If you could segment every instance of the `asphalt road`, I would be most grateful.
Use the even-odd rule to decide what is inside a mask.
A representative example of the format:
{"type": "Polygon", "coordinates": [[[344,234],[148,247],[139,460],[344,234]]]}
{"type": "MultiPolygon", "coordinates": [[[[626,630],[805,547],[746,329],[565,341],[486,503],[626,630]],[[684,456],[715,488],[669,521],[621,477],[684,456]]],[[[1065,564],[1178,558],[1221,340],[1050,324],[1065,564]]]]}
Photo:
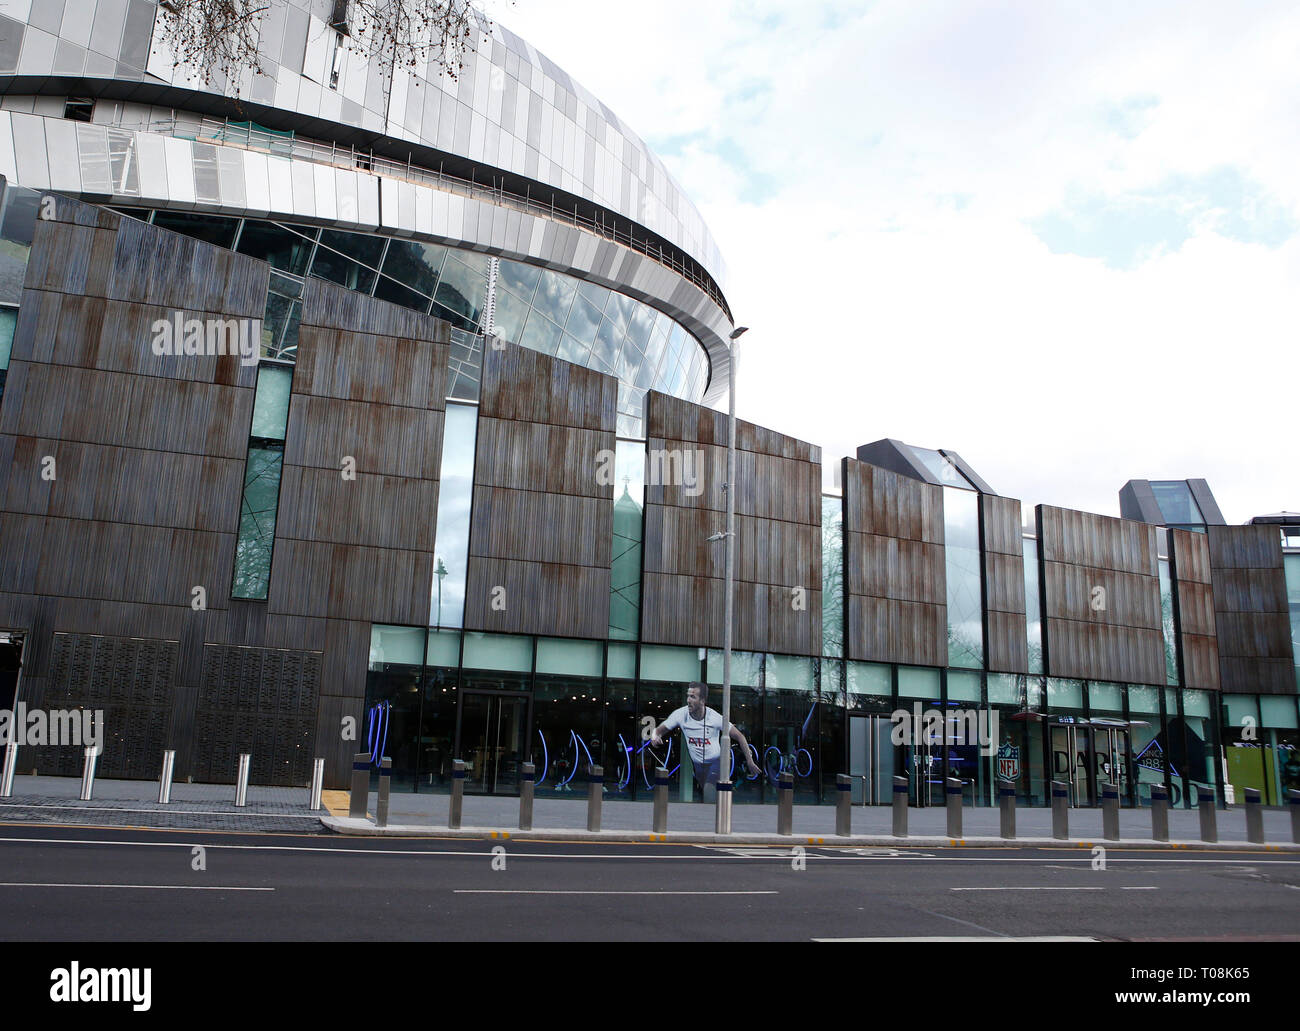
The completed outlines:
{"type": "Polygon", "coordinates": [[[1099,940],[1300,940],[1300,856],[1278,853],[1108,851],[1101,871],[1087,849],[845,849],[808,846],[800,858],[789,849],[414,839],[5,825],[0,828],[0,938],[25,941],[474,940],[754,941],[862,938],[1010,938],[1058,936],[1099,940]]]}

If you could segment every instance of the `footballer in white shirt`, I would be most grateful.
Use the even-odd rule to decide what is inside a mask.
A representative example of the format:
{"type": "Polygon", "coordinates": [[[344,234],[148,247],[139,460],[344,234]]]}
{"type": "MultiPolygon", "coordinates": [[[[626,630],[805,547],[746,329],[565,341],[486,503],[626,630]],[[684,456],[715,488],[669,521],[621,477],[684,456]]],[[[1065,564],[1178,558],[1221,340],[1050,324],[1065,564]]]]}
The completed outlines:
{"type": "MultiPolygon", "coordinates": [[[[694,683],[688,686],[687,705],[675,711],[652,732],[651,741],[656,746],[662,744],[667,734],[680,728],[685,740],[685,750],[691,758],[697,780],[706,784],[716,784],[719,780],[721,749],[720,745],[723,717],[716,711],[707,707],[708,687],[702,683],[694,683]]],[[[728,737],[740,745],[750,776],[759,773],[751,749],[743,733],[731,723],[728,737]]]]}

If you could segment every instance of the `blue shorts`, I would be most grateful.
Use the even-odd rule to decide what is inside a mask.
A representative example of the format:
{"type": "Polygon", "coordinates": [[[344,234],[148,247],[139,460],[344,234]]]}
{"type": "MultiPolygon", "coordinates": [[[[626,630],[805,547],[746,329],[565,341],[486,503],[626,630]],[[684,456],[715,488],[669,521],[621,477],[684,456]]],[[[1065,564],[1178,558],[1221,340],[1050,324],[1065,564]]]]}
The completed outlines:
{"type": "Polygon", "coordinates": [[[720,757],[707,761],[699,761],[692,758],[695,779],[700,783],[715,784],[720,781],[720,757]]]}

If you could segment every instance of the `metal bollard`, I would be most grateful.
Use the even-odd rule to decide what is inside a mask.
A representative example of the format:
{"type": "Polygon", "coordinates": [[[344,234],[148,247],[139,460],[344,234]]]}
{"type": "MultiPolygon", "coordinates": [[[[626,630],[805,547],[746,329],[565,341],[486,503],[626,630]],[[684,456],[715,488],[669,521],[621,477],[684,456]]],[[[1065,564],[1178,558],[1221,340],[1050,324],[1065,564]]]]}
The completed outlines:
{"type": "Polygon", "coordinates": [[[793,827],[793,787],[794,777],[792,772],[782,772],[779,777],[778,792],[777,833],[781,835],[791,835],[793,827]]]}
{"type": "Polygon", "coordinates": [[[655,769],[655,784],[653,792],[653,803],[652,832],[661,834],[667,832],[668,818],[669,771],[665,769],[655,769]]]}
{"type": "Polygon", "coordinates": [[[852,800],[851,791],[851,779],[849,775],[841,774],[837,776],[837,792],[836,835],[841,836],[851,836],[851,804],[852,800]]]}
{"type": "Polygon", "coordinates": [[[164,750],[159,783],[158,804],[169,804],[174,771],[175,750],[164,750]]]}
{"type": "Polygon", "coordinates": [[[376,812],[376,827],[387,827],[391,785],[391,759],[383,758],[380,763],[377,805],[376,812]]]}
{"type": "Polygon", "coordinates": [[[322,805],[323,776],[324,772],[324,758],[318,757],[313,760],[313,772],[310,790],[309,811],[317,811],[321,809],[322,805]]]}
{"type": "Polygon", "coordinates": [[[1168,805],[1168,793],[1163,785],[1152,785],[1151,796],[1152,838],[1158,841],[1169,841],[1168,805]]]}
{"type": "Polygon", "coordinates": [[[1261,794],[1259,790],[1249,787],[1244,789],[1247,836],[1248,842],[1264,844],[1265,840],[1262,819],[1261,794]]]}
{"type": "Polygon", "coordinates": [[[1068,827],[1068,786],[1065,782],[1057,781],[1051,781],[1052,835],[1055,840],[1068,840],[1069,836],[1068,827]]]}
{"type": "Polygon", "coordinates": [[[603,794],[603,767],[593,764],[589,766],[588,781],[588,803],[587,830],[591,832],[598,832],[601,827],[601,805],[603,794]]]}
{"type": "Polygon", "coordinates": [[[892,821],[892,834],[897,837],[908,837],[908,803],[909,781],[907,777],[895,776],[893,780],[892,821]]]}
{"type": "Polygon", "coordinates": [[[958,778],[948,777],[946,781],[946,834],[951,839],[961,839],[963,819],[962,806],[962,781],[958,778]]]}
{"type": "Polygon", "coordinates": [[[1300,791],[1292,789],[1287,791],[1288,799],[1288,804],[1290,811],[1293,843],[1300,844],[1300,791]]]}
{"type": "Polygon", "coordinates": [[[80,794],[80,800],[90,800],[92,796],[98,749],[94,746],[85,747],[83,771],[80,794]]]}
{"type": "Polygon", "coordinates": [[[1119,799],[1118,786],[1110,783],[1101,784],[1102,796],[1103,839],[1113,841],[1120,840],[1119,817],[1119,799]]]}
{"type": "Polygon", "coordinates": [[[1201,840],[1208,843],[1218,843],[1217,824],[1216,799],[1213,791],[1205,792],[1199,788],[1197,797],[1199,814],[1201,840]]]}
{"type": "Polygon", "coordinates": [[[464,760],[453,760],[452,787],[449,803],[448,829],[460,829],[463,811],[463,799],[466,774],[464,760]]]}
{"type": "Polygon", "coordinates": [[[247,790],[252,756],[248,753],[240,753],[237,772],[236,796],[234,803],[236,807],[242,807],[246,805],[247,790]]]}
{"type": "Polygon", "coordinates": [[[6,744],[4,759],[3,772],[0,776],[0,797],[12,797],[13,780],[16,770],[17,742],[12,740],[6,744]]]}
{"type": "Polygon", "coordinates": [[[535,789],[535,763],[528,762],[521,764],[520,804],[518,828],[526,831],[532,829],[535,789]]]}
{"type": "Polygon", "coordinates": [[[366,814],[369,790],[370,753],[355,753],[354,757],[350,790],[349,818],[364,819],[366,814]]]}
{"type": "Polygon", "coordinates": [[[1016,839],[1016,789],[1014,784],[1000,783],[999,788],[1000,820],[1001,838],[1009,840],[1016,839]]]}

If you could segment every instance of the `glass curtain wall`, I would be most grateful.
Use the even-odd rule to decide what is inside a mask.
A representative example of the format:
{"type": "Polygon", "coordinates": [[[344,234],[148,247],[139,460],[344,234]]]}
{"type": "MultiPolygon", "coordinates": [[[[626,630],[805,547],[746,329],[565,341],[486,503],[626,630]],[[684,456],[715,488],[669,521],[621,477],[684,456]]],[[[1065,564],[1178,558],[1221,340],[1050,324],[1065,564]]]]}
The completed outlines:
{"type": "Polygon", "coordinates": [[[436,518],[434,577],[431,590],[429,622],[432,627],[459,627],[463,626],[471,507],[472,503],[478,409],[475,405],[447,402],[445,416],[445,426],[436,518]]]}

